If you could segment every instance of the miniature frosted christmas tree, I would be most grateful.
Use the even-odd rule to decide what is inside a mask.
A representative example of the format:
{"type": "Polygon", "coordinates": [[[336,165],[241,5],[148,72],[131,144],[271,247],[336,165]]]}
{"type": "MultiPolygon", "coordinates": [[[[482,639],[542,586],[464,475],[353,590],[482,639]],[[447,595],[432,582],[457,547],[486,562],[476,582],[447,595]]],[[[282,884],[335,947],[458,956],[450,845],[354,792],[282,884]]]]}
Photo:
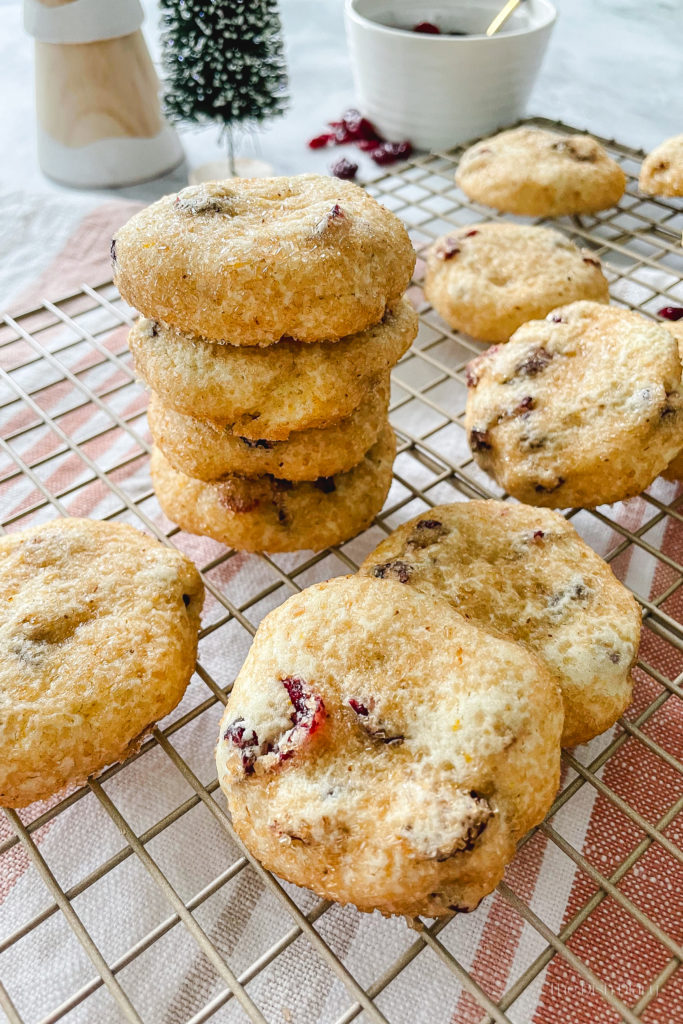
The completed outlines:
{"type": "Polygon", "coordinates": [[[202,0],[161,0],[165,80],[165,109],[172,120],[198,124],[215,123],[221,126],[228,150],[228,174],[237,174],[234,150],[235,128],[252,128],[283,113],[287,104],[287,77],[278,9],[275,0],[226,0],[218,3],[202,0]]]}

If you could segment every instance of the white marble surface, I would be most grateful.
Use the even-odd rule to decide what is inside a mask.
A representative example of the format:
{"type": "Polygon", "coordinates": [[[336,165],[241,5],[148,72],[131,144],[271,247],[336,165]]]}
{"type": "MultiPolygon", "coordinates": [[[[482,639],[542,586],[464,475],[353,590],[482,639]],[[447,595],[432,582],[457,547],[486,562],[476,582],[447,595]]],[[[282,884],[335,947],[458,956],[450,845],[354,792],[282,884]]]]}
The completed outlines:
{"type": "MultiPolygon", "coordinates": [[[[683,0],[555,0],[560,15],[538,80],[529,104],[529,112],[557,118],[639,147],[650,148],[665,137],[683,131],[683,0]]],[[[333,156],[329,151],[313,152],[306,148],[307,138],[323,129],[326,119],[337,116],[355,100],[343,29],[343,0],[280,0],[291,79],[292,102],[288,114],[257,137],[244,139],[244,155],[262,155],[282,174],[327,168],[333,156]]],[[[37,165],[33,113],[32,41],[23,34],[20,0],[0,0],[0,137],[2,144],[0,186],[3,190],[64,191],[43,177],[37,165]]],[[[214,158],[220,153],[216,129],[183,130],[183,140],[190,165],[214,158]]],[[[170,190],[185,179],[186,168],[157,181],[115,193],[148,200],[170,190]]],[[[147,13],[145,31],[154,58],[158,53],[156,0],[142,0],[147,13]]]]}

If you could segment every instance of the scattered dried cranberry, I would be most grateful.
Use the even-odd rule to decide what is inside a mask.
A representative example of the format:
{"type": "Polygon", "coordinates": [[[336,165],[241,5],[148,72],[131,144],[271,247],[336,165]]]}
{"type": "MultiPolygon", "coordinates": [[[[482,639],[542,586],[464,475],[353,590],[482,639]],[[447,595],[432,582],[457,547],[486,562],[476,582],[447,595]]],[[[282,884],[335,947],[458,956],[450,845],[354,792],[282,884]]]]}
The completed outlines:
{"type": "Polygon", "coordinates": [[[348,703],[349,705],[356,714],[363,717],[367,717],[369,714],[369,710],[363,703],[358,700],[354,698],[349,698],[348,703]]]}
{"type": "Polygon", "coordinates": [[[615,664],[619,664],[621,658],[620,653],[616,651],[612,651],[609,655],[609,659],[615,664]]]}
{"type": "Polygon", "coordinates": [[[468,237],[472,237],[477,235],[480,233],[478,229],[473,229],[465,233],[463,237],[467,238],[468,237]]]}
{"type": "Polygon", "coordinates": [[[583,257],[583,262],[587,264],[592,265],[598,268],[602,267],[601,266],[601,262],[596,258],[590,257],[583,257]]]}
{"type": "Polygon", "coordinates": [[[412,153],[412,146],[410,142],[406,140],[401,142],[384,142],[376,148],[370,152],[371,159],[380,166],[384,166],[392,163],[399,159],[406,158],[412,153]]]}
{"type": "Polygon", "coordinates": [[[363,117],[357,109],[349,109],[342,116],[341,121],[330,122],[331,127],[335,129],[334,136],[337,144],[344,144],[362,141],[382,142],[381,138],[370,121],[363,117]]]}
{"type": "Polygon", "coordinates": [[[335,133],[323,133],[317,136],[316,136],[309,140],[308,147],[314,150],[327,147],[328,146],[335,143],[335,133]]]}
{"type": "Polygon", "coordinates": [[[564,323],[566,322],[561,316],[555,315],[553,315],[549,317],[550,321],[556,323],[564,323]]]}
{"type": "MultiPolygon", "coordinates": [[[[308,146],[312,149],[324,148],[330,145],[356,144],[362,151],[367,152],[382,166],[409,155],[413,149],[409,142],[386,142],[368,119],[362,116],[358,110],[350,109],[345,112],[340,120],[327,122],[331,130],[309,139],[308,146]]],[[[333,169],[335,176],[348,179],[353,177],[355,172],[351,173],[350,168],[354,166],[350,161],[339,161],[335,167],[343,167],[345,174],[333,169]]]]}
{"type": "Polygon", "coordinates": [[[423,21],[413,25],[412,31],[416,33],[433,34],[441,34],[441,31],[439,27],[432,23],[427,21],[423,21]]]}
{"type": "Polygon", "coordinates": [[[663,318],[672,321],[677,321],[683,318],[683,307],[675,307],[669,306],[661,308],[658,312],[658,315],[663,318]]]}
{"type": "Polygon", "coordinates": [[[358,164],[350,161],[343,157],[331,165],[331,173],[336,177],[343,180],[353,180],[358,172],[358,164]]]}
{"type": "Polygon", "coordinates": [[[543,539],[545,535],[543,531],[539,529],[539,530],[534,531],[533,535],[533,539],[534,541],[538,541],[543,539]]]}
{"type": "Polygon", "coordinates": [[[381,141],[377,139],[359,139],[356,144],[358,148],[362,151],[367,152],[371,152],[375,150],[380,144],[381,146],[381,141]]]}

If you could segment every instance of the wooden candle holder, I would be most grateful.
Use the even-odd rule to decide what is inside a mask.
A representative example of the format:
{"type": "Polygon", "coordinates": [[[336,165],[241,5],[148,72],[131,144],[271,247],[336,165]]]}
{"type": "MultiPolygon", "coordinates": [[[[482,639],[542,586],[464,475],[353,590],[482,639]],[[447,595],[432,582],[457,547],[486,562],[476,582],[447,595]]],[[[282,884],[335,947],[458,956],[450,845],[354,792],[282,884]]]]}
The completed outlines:
{"type": "Polygon", "coordinates": [[[140,27],[143,13],[137,0],[25,0],[25,26],[35,40],[35,73],[39,164],[46,175],[64,184],[85,188],[120,186],[138,183],[164,174],[179,164],[184,156],[178,137],[162,116],[158,97],[159,85],[140,27]]]}

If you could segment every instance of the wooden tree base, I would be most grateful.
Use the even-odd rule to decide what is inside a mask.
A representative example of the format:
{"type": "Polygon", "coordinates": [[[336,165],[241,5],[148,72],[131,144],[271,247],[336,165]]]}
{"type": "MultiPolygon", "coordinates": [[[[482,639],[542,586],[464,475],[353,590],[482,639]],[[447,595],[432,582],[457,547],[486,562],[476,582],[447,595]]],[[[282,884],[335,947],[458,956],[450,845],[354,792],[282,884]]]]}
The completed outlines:
{"type": "MultiPolygon", "coordinates": [[[[208,181],[216,181],[228,179],[234,176],[230,171],[228,159],[222,159],[205,163],[191,170],[188,177],[189,183],[195,185],[208,181]]],[[[274,168],[264,161],[251,158],[235,158],[235,165],[238,177],[268,177],[273,175],[274,168]]]]}

